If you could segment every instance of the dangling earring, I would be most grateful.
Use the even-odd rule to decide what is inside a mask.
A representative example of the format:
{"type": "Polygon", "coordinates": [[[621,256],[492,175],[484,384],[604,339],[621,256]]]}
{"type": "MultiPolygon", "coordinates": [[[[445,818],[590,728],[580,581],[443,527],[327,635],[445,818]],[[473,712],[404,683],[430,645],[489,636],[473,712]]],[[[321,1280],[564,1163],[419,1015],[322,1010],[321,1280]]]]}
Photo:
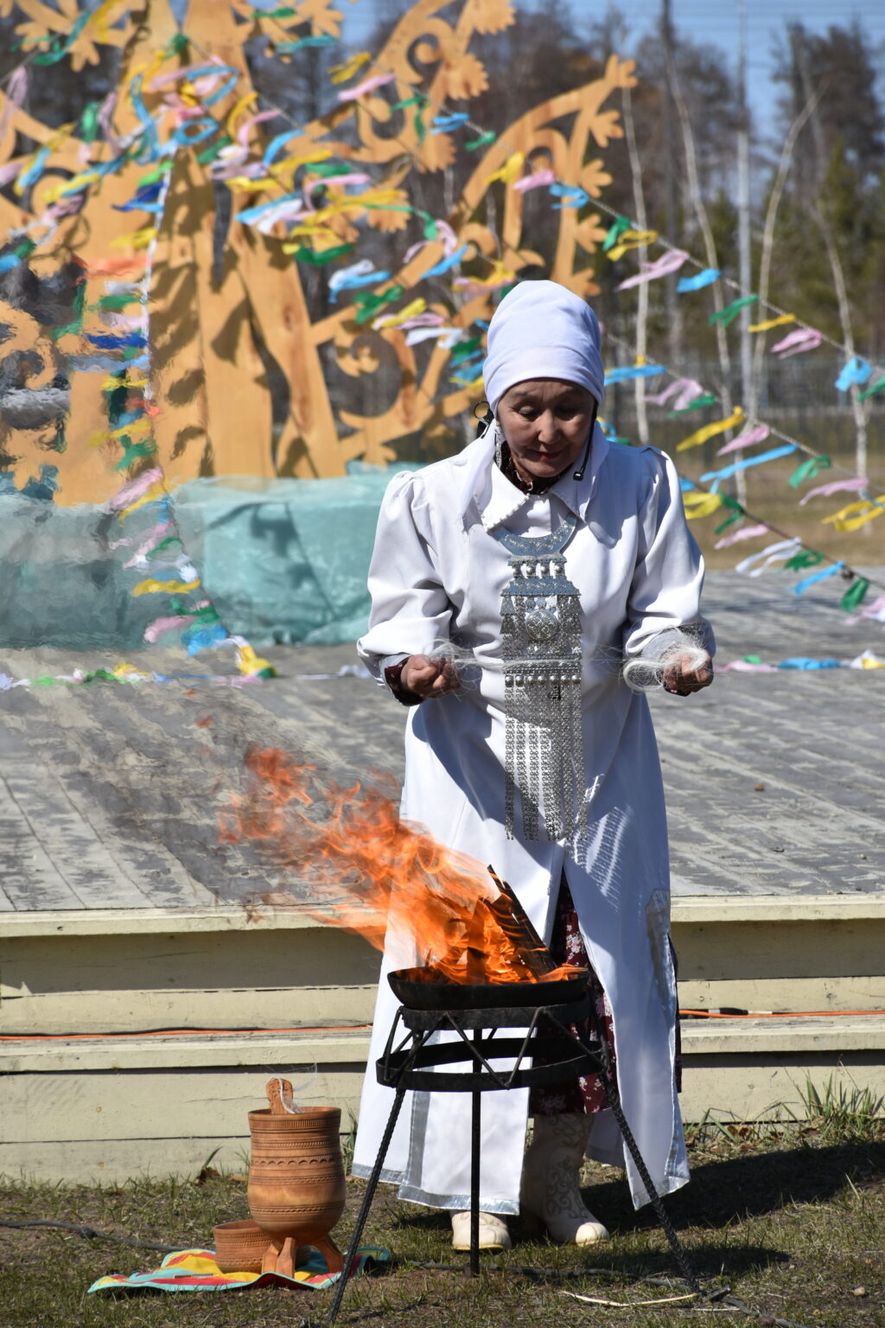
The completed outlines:
{"type": "Polygon", "coordinates": [[[503,458],[503,434],[496,419],[494,426],[494,453],[496,465],[501,469],[503,458]]]}

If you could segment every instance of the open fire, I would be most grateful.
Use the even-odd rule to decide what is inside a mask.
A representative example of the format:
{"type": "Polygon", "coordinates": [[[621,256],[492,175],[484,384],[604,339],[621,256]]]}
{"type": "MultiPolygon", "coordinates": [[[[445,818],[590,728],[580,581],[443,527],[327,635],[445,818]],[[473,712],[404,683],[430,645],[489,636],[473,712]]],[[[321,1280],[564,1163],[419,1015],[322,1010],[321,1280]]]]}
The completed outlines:
{"type": "MultiPolygon", "coordinates": [[[[281,749],[251,747],[246,754],[246,790],[234,795],[220,817],[221,840],[226,843],[257,842],[277,866],[297,875],[298,884],[309,891],[308,909],[318,920],[362,934],[375,948],[383,949],[388,926],[413,937],[428,979],[468,984],[555,981],[575,972],[570,966],[557,967],[509,887],[475,860],[442,847],[424,830],[401,820],[392,792],[378,784],[345,788],[320,781],[314,766],[298,764],[281,749]]],[[[302,903],[293,892],[274,893],[274,904],[302,903]]]]}

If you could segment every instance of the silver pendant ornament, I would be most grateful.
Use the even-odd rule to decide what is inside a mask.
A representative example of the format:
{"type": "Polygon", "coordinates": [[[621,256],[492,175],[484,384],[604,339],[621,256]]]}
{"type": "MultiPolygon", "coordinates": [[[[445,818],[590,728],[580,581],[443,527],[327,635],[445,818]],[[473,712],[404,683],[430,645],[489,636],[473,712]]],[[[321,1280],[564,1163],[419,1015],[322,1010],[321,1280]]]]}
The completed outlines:
{"type": "Polygon", "coordinates": [[[508,838],[515,836],[517,789],[520,796],[523,837],[529,840],[570,840],[581,831],[585,801],[581,695],[582,637],[579,594],[565,573],[564,551],[575,531],[578,518],[571,513],[552,534],[538,537],[522,536],[503,529],[493,533],[510,555],[511,578],[502,595],[502,625],[505,717],[505,827],[508,838]]]}

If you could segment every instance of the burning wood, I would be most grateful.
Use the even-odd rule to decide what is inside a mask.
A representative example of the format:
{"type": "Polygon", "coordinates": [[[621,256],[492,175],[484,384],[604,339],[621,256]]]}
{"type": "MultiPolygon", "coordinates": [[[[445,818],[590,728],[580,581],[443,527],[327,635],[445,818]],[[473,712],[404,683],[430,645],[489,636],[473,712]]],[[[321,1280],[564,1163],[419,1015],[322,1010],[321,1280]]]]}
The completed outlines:
{"type": "Polygon", "coordinates": [[[272,897],[274,905],[302,907],[318,920],[361,934],[380,951],[389,928],[413,938],[429,977],[459,983],[539,982],[575,972],[567,966],[558,968],[509,886],[475,860],[442,847],[420,828],[401,821],[393,794],[379,785],[344,788],[320,781],[314,766],[300,765],[279,748],[250,748],[246,755],[246,790],[233,796],[219,819],[222,843],[255,842],[277,866],[298,876],[272,897]]]}

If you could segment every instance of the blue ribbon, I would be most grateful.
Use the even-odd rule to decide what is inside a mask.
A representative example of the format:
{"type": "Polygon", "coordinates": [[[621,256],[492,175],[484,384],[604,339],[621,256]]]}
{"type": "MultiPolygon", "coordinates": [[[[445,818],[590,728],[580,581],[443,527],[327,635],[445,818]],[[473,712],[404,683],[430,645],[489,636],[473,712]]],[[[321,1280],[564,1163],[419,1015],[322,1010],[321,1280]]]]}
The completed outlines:
{"type": "Polygon", "coordinates": [[[172,138],[173,142],[185,146],[196,145],[207,140],[218,130],[218,123],[210,116],[206,116],[195,119],[184,121],[174,132],[172,138]]]}
{"type": "Polygon", "coordinates": [[[721,275],[720,270],[713,268],[707,268],[693,276],[681,277],[676,285],[677,293],[685,293],[698,290],[714,283],[721,275]]]}
{"type": "Polygon", "coordinates": [[[276,43],[273,50],[278,54],[291,54],[302,48],[324,47],[335,43],[335,38],[325,35],[309,36],[293,41],[276,43]]]}
{"type": "Polygon", "coordinates": [[[423,279],[439,276],[450,270],[453,267],[460,263],[467,251],[468,245],[463,245],[450,255],[444,258],[425,273],[423,279]]]}
{"type": "Polygon", "coordinates": [[[268,202],[245,209],[236,215],[236,220],[247,225],[252,224],[265,214],[280,207],[281,204],[301,200],[302,196],[300,192],[287,194],[268,202]]]}
{"type": "Polygon", "coordinates": [[[202,650],[227,639],[227,630],[220,624],[215,624],[209,627],[186,631],[182,638],[186,645],[188,655],[193,656],[202,650]]]}
{"type": "Polygon", "coordinates": [[[791,669],[811,671],[838,668],[842,667],[841,661],[831,658],[817,659],[806,657],[792,657],[777,663],[777,669],[791,669]]]}
{"type": "Polygon", "coordinates": [[[100,349],[145,348],[148,344],[146,336],[140,332],[132,332],[123,336],[110,334],[87,334],[87,339],[95,346],[100,349]]]}
{"type": "Polygon", "coordinates": [[[156,125],[149,113],[143,100],[141,93],[143,82],[143,75],[138,75],[132,81],[130,89],[130,98],[139,120],[143,126],[144,148],[139,160],[155,160],[161,155],[159,138],[156,125]]]}
{"type": "Polygon", "coordinates": [[[555,182],[549,186],[549,192],[553,195],[562,199],[561,203],[554,204],[554,209],[559,210],[563,208],[579,208],[589,201],[589,194],[580,187],[566,185],[559,182],[555,182]]]}
{"type": "Polygon", "coordinates": [[[289,129],[278,134],[273,137],[265,150],[263,158],[263,164],[267,166],[272,163],[283,147],[291,138],[301,136],[302,132],[300,129],[289,129]]]}
{"type": "Polygon", "coordinates": [[[870,365],[858,356],[854,356],[843,367],[835,383],[835,387],[842,392],[846,391],[853,385],[862,385],[869,379],[871,371],[870,365]]]}
{"type": "Polygon", "coordinates": [[[209,63],[189,72],[188,77],[189,81],[211,74],[219,74],[223,73],[228,75],[215,90],[202,98],[202,105],[209,107],[226,95],[235,88],[239,78],[239,72],[231,66],[215,63],[209,63]]]}
{"type": "Polygon", "coordinates": [[[367,287],[390,279],[391,274],[387,271],[377,271],[367,274],[353,274],[336,284],[331,293],[332,303],[337,302],[338,295],[342,291],[367,287]]]}
{"type": "Polygon", "coordinates": [[[841,561],[814,573],[796,583],[792,588],[794,594],[801,595],[812,586],[822,581],[831,577],[841,571],[844,565],[841,561]]]}
{"type": "Polygon", "coordinates": [[[716,471],[706,473],[700,477],[700,483],[707,483],[712,481],[717,485],[722,481],[734,475],[751,467],[766,463],[793,453],[796,449],[794,444],[788,444],[772,449],[767,452],[736,461],[716,471]]]}
{"type": "Polygon", "coordinates": [[[623,381],[654,376],[667,371],[664,365],[650,365],[617,367],[606,372],[604,382],[605,386],[623,381]]]}
{"type": "Polygon", "coordinates": [[[431,132],[435,134],[443,133],[467,123],[469,117],[467,113],[461,112],[458,112],[446,115],[438,115],[431,121],[431,132]]]}
{"type": "Polygon", "coordinates": [[[17,188],[22,192],[39,179],[42,174],[49,152],[48,147],[43,147],[37,153],[35,159],[27,170],[17,178],[17,188]]]}

